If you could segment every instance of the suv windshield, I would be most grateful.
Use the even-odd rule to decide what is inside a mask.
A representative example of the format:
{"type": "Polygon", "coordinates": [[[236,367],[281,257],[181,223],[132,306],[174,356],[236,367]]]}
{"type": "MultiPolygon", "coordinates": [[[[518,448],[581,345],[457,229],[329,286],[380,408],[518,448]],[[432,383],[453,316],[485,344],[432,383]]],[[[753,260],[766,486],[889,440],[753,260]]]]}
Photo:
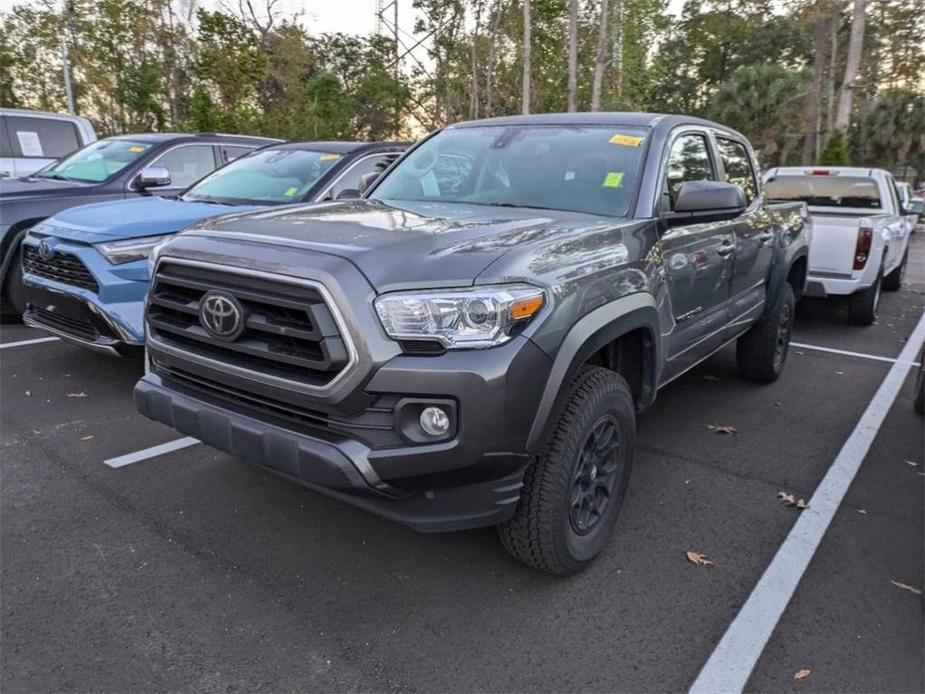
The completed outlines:
{"type": "Polygon", "coordinates": [[[342,154],[296,149],[264,149],[239,158],[208,176],[184,193],[183,199],[190,201],[214,201],[234,203],[255,203],[260,204],[297,202],[302,200],[322,177],[341,159],[342,154]]]}
{"type": "Polygon", "coordinates": [[[477,126],[445,130],[424,142],[402,161],[370,194],[370,198],[394,204],[404,201],[432,201],[562,210],[609,216],[626,216],[635,191],[646,130],[640,128],[588,126],[477,126]]]}
{"type": "Polygon", "coordinates": [[[99,140],[59,162],[36,173],[33,177],[92,182],[102,182],[118,172],[136,159],[153,146],[152,143],[138,142],[121,139],[99,140]]]}
{"type": "Polygon", "coordinates": [[[844,208],[881,209],[881,200],[876,182],[872,178],[856,177],[845,177],[833,175],[785,175],[770,178],[765,185],[767,198],[774,200],[803,201],[810,206],[844,208]]]}

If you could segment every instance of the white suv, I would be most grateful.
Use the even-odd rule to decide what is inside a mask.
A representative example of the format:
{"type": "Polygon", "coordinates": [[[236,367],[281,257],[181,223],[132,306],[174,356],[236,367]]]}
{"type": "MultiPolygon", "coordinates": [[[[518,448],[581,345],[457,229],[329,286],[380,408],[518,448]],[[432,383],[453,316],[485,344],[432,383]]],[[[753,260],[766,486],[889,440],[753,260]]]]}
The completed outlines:
{"type": "Polygon", "coordinates": [[[83,117],[45,112],[14,109],[0,109],[0,178],[27,176],[96,140],[96,135],[90,122],[83,117]]]}

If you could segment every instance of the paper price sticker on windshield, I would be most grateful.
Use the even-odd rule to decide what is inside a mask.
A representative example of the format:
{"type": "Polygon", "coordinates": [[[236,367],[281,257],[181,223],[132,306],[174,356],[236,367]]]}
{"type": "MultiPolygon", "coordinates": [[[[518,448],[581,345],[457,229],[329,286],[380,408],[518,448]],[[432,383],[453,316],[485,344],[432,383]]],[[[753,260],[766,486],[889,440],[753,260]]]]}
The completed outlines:
{"type": "Polygon", "coordinates": [[[298,190],[296,187],[291,187],[284,191],[283,195],[287,197],[290,197],[296,194],[298,190]]]}
{"type": "Polygon", "coordinates": [[[326,161],[339,159],[341,155],[334,153],[325,153],[320,156],[320,161],[326,161]]]}
{"type": "Polygon", "coordinates": [[[612,188],[618,188],[621,184],[624,176],[624,172],[608,172],[608,173],[602,185],[603,187],[612,188]]]}
{"type": "Polygon", "coordinates": [[[632,147],[639,147],[643,141],[643,138],[618,133],[612,136],[609,141],[610,143],[632,147]]]}
{"type": "Polygon", "coordinates": [[[132,153],[140,153],[145,151],[145,147],[138,145],[133,145],[129,147],[129,151],[132,153]]]}

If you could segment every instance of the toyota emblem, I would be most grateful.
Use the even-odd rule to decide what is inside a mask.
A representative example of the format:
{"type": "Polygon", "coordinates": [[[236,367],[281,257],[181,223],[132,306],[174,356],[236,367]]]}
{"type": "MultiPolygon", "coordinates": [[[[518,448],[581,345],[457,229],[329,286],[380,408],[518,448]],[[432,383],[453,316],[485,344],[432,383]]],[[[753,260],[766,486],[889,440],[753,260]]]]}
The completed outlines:
{"type": "Polygon", "coordinates": [[[51,260],[55,254],[54,248],[48,239],[44,239],[39,243],[37,251],[40,258],[45,261],[51,260]]]}
{"type": "Polygon", "coordinates": [[[202,327],[213,336],[223,340],[233,341],[239,337],[245,326],[245,320],[243,308],[235,297],[225,292],[211,290],[204,295],[200,305],[199,317],[202,327]]]}

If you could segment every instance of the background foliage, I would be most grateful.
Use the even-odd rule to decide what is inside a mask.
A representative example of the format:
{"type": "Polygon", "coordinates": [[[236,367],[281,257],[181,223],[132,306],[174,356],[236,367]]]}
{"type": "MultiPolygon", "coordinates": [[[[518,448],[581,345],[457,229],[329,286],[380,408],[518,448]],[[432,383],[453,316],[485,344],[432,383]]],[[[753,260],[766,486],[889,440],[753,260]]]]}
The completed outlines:
{"type": "MultiPolygon", "coordinates": [[[[415,32],[427,48],[427,61],[407,54],[387,37],[337,34],[310,36],[295,18],[275,12],[274,0],[264,0],[259,12],[244,11],[251,3],[216,11],[198,7],[195,0],[64,0],[36,0],[0,14],[0,105],[66,111],[60,40],[66,39],[78,112],[90,118],[104,134],[151,130],[231,131],[301,139],[355,138],[370,139],[408,138],[456,120],[520,113],[523,69],[523,0],[414,0],[419,17],[415,32]]],[[[760,151],[764,165],[841,161],[894,168],[907,177],[925,178],[925,0],[868,0],[863,50],[848,132],[833,127],[848,48],[853,2],[846,0],[687,0],[679,17],[669,14],[666,0],[608,0],[601,103],[603,109],[680,112],[711,117],[745,132],[760,151]]],[[[532,0],[531,112],[563,111],[567,104],[568,0],[532,0]]],[[[590,108],[602,4],[599,0],[581,0],[578,15],[578,109],[590,108]]],[[[356,11],[371,11],[371,2],[362,0],[356,11]]]]}

